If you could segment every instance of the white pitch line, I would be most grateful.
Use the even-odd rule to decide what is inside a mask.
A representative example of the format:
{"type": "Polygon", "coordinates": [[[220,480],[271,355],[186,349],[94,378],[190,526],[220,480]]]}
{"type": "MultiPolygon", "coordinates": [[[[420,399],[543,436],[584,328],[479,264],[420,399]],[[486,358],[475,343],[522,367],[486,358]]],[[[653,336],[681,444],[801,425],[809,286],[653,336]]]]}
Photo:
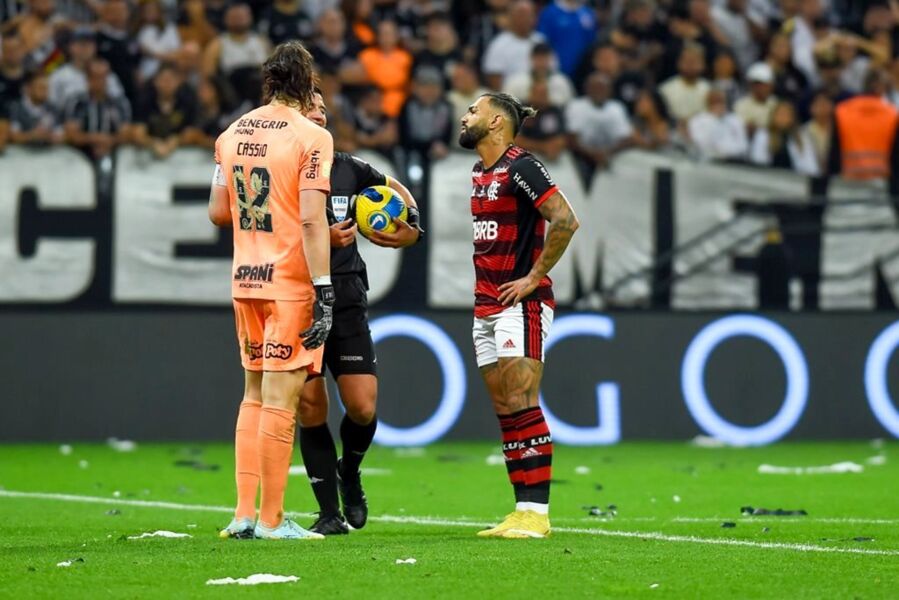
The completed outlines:
{"type": "Polygon", "coordinates": [[[845,518],[833,517],[810,517],[798,515],[790,516],[761,515],[735,518],[729,517],[674,517],[671,522],[694,523],[733,521],[741,523],[764,522],[793,523],[805,523],[812,522],[816,523],[853,524],[881,524],[890,525],[899,524],[899,519],[858,518],[850,517],[845,518]]]}
{"type": "MultiPolygon", "coordinates": [[[[754,548],[786,550],[804,552],[869,555],[880,556],[899,556],[899,550],[885,550],[821,546],[808,544],[770,542],[760,542],[727,538],[704,538],[693,536],[663,534],[659,532],[641,532],[610,530],[590,528],[562,528],[554,528],[555,532],[607,537],[646,539],[665,542],[748,547],[754,548]]],[[[66,494],[31,492],[0,490],[0,497],[38,499],[56,501],[115,505],[190,511],[229,513],[233,511],[232,507],[187,504],[159,501],[135,500],[66,494]]],[[[384,515],[368,517],[373,521],[390,523],[453,527],[486,527],[493,523],[425,517],[384,515]]]]}

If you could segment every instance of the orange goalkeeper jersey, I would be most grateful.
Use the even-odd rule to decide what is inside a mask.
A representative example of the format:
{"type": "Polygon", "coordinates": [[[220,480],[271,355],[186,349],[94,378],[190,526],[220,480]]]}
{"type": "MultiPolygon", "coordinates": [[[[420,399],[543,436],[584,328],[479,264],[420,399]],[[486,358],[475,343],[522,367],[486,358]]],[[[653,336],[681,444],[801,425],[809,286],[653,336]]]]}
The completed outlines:
{"type": "Polygon", "coordinates": [[[303,249],[299,198],[302,190],[330,191],[330,173],[333,160],[333,142],[330,134],[301,115],[296,109],[281,105],[266,105],[247,113],[235,121],[216,141],[215,158],[228,189],[234,236],[234,252],[232,282],[232,297],[274,300],[308,300],[314,292],[303,249]]]}

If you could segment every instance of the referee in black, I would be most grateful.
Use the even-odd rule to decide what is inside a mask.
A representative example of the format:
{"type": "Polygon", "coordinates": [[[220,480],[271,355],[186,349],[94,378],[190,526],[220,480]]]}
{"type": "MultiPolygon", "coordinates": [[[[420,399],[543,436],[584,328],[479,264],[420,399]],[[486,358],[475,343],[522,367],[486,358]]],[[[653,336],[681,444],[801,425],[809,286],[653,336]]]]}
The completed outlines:
{"type": "MultiPolygon", "coordinates": [[[[328,396],[323,375],[310,377],[305,385],[299,402],[300,448],[306,471],[319,507],[319,517],[309,529],[324,535],[348,534],[348,523],[358,530],[366,524],[368,509],[360,478],[360,465],[373,439],[377,424],[376,413],[377,391],[376,359],[368,323],[366,266],[358,251],[356,240],[357,226],[353,219],[352,200],[361,189],[376,185],[388,185],[402,197],[408,207],[408,223],[397,220],[397,231],[391,234],[375,233],[369,239],[382,247],[403,248],[417,243],[421,239],[420,218],[416,202],[407,188],[395,179],[386,176],[363,160],[344,152],[335,152],[331,176],[331,190],[327,200],[327,212],[331,236],[331,276],[336,298],[332,327],[324,348],[324,365],[335,378],[346,411],[340,426],[342,456],[338,459],[335,443],[327,424],[328,396]],[[338,502],[338,490],[343,506],[343,513],[338,502]]],[[[304,116],[322,127],[327,126],[327,114],[322,95],[316,92],[314,109],[304,116]]]]}

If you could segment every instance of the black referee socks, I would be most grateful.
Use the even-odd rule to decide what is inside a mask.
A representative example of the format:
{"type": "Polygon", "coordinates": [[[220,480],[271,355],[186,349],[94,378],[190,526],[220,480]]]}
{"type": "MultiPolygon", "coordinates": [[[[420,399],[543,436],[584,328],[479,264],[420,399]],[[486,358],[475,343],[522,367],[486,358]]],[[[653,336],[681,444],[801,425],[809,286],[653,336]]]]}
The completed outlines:
{"type": "Polygon", "coordinates": [[[300,450],[309,480],[314,494],[319,506],[322,516],[328,516],[340,514],[337,485],[337,454],[335,442],[326,423],[315,427],[300,427],[300,450]]]}
{"type": "Polygon", "coordinates": [[[345,414],[339,428],[343,448],[342,467],[344,473],[356,473],[359,469],[362,461],[373,440],[377,426],[377,419],[376,415],[368,425],[360,425],[356,423],[345,414]]]}

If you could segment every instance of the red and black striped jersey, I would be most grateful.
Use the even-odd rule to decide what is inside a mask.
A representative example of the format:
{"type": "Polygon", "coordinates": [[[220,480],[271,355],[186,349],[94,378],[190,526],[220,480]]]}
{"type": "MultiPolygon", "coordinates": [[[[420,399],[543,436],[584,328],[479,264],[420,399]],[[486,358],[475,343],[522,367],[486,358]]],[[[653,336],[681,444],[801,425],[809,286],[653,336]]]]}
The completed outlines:
{"type": "MultiPolygon", "coordinates": [[[[543,164],[523,148],[514,145],[509,147],[495,164],[487,169],[480,160],[472,171],[471,209],[473,220],[475,283],[475,317],[483,317],[498,313],[505,309],[498,301],[500,284],[526,276],[543,250],[546,222],[537,208],[558,189],[543,164]]],[[[527,299],[540,301],[554,307],[552,283],[549,277],[544,277],[537,288],[527,299]]]]}

